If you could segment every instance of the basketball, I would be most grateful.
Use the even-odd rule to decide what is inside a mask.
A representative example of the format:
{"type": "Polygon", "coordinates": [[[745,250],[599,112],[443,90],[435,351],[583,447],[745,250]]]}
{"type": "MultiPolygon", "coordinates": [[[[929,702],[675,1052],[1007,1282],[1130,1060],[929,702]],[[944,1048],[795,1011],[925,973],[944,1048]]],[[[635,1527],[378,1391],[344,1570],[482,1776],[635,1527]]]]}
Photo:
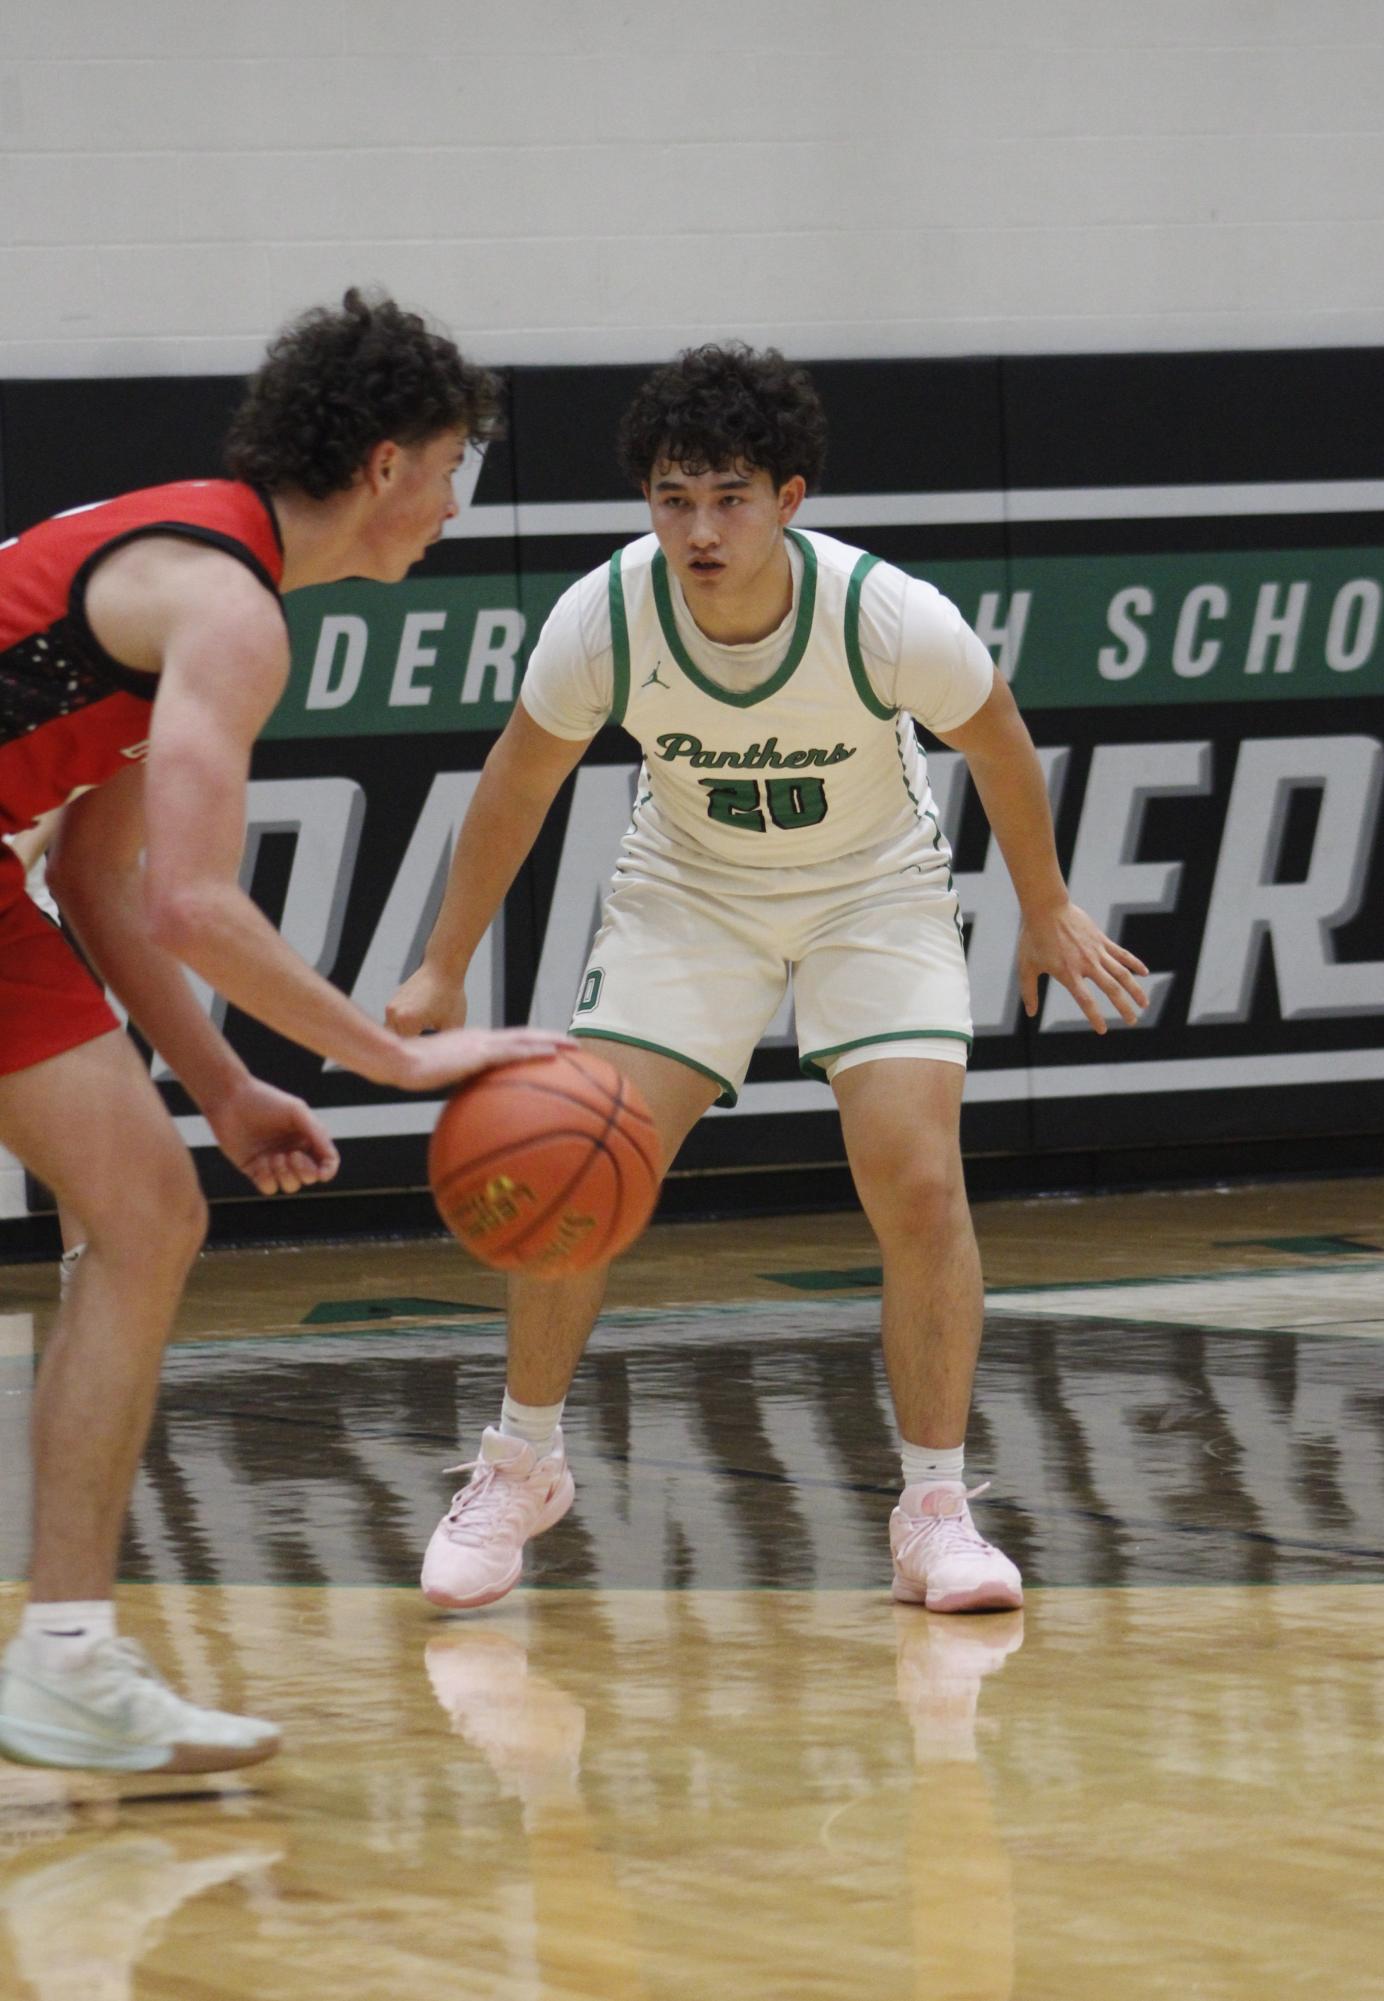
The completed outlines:
{"type": "Polygon", "coordinates": [[[554,1279],[604,1263],[629,1247],[648,1222],[658,1190],[658,1145],[653,1122],[639,1092],[612,1064],[586,1051],[566,1051],[547,1057],[495,1066],[464,1082],[447,1102],[433,1132],[428,1155],[429,1181],[440,1216],[464,1248],[488,1266],[554,1279]]]}

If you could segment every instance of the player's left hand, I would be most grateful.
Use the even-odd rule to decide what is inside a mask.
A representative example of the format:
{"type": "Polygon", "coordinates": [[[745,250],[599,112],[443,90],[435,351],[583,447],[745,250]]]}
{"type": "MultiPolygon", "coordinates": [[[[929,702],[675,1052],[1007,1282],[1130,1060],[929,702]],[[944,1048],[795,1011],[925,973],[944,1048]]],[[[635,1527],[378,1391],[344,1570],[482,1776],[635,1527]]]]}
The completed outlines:
{"type": "Polygon", "coordinates": [[[302,1100],[250,1076],[207,1118],[223,1154],[265,1195],[298,1192],[302,1187],[330,1180],[337,1172],[340,1157],[324,1126],[302,1100]]]}
{"type": "Polygon", "coordinates": [[[1033,1018],[1038,1012],[1038,979],[1044,973],[1058,980],[1074,998],[1093,1029],[1103,1035],[1109,1026],[1092,988],[1104,995],[1126,1025],[1133,1025],[1149,1000],[1138,980],[1148,974],[1147,965],[1108,937],[1082,908],[1068,902],[1049,911],[1023,918],[1018,950],[1020,989],[1026,1014],[1033,1018]]]}

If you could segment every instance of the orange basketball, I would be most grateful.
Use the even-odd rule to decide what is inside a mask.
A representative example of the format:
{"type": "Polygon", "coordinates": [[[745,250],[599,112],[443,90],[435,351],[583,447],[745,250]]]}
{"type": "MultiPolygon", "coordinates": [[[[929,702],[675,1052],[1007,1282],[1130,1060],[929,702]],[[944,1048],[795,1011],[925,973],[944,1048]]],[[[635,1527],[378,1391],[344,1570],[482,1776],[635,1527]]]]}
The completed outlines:
{"type": "Polygon", "coordinates": [[[606,1262],[629,1246],[648,1222],[658,1190],[658,1145],[652,1120],[639,1092],[611,1063],[579,1050],[497,1066],[462,1083],[443,1109],[429,1144],[428,1177],[440,1216],[464,1247],[487,1265],[554,1279],[606,1262]]]}

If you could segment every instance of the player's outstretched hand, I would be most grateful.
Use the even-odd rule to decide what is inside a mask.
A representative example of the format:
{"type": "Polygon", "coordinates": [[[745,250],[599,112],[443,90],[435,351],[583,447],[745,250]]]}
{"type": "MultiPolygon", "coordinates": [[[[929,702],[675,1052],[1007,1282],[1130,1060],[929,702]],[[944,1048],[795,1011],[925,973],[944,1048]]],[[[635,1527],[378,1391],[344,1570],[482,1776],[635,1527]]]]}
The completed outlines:
{"type": "Polygon", "coordinates": [[[265,1195],[296,1192],[302,1187],[333,1179],[339,1165],[339,1154],[324,1126],[302,1100],[250,1076],[221,1103],[206,1113],[221,1152],[265,1195]]]}
{"type": "Polygon", "coordinates": [[[1108,1024],[1092,988],[1100,991],[1127,1025],[1133,1025],[1149,1000],[1139,981],[1149,970],[1137,957],[1110,939],[1084,910],[1069,902],[1055,909],[1025,918],[1019,939],[1018,960],[1021,993],[1026,1014],[1035,1017],[1038,1007],[1038,979],[1044,973],[1058,980],[1074,998],[1095,1032],[1105,1034],[1108,1024]]]}
{"type": "Polygon", "coordinates": [[[385,1017],[389,1026],[402,1036],[411,1037],[425,1032],[461,1028],[465,1025],[467,1006],[464,984],[445,977],[425,960],[409,978],[402,983],[386,1006],[385,1017]]]}
{"type": "Polygon", "coordinates": [[[578,1046],[570,1037],[551,1032],[531,1029],[480,1030],[476,1029],[453,1029],[401,1043],[401,1063],[396,1081],[399,1088],[415,1091],[430,1091],[444,1088],[480,1071],[504,1063],[546,1056],[578,1046]]]}

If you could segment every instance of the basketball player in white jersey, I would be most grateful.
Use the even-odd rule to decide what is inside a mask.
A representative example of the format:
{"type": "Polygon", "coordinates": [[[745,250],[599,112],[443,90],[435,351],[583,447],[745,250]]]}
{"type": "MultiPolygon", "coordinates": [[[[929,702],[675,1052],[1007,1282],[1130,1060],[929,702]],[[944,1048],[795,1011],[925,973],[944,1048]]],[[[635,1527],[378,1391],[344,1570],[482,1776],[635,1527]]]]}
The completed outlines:
{"type": "MultiPolygon", "coordinates": [[[[490,755],[457,844],[444,903],[421,966],[391,1002],[388,1020],[404,1034],[460,1024],[465,971],[559,789],[603,724],[621,722],[645,752],[637,798],[572,1020],[646,1095],[668,1167],[693,1123],[715,1102],[734,1103],[752,1055],[792,979],[802,1068],[831,1084],[857,1189],[882,1251],[882,1345],[901,1441],[903,1493],[890,1521],[895,1597],[943,1612],[1019,1606],[1018,1569],[973,1526],[962,1456],[982,1319],[982,1276],[964,1188],[958,1124],[972,1029],[958,904],[912,718],[964,755],[1021,902],[1020,989],[1032,1016],[1041,974],[1061,981],[1099,1034],[1107,1028],[1102,999],[1128,1024],[1146,1004],[1142,964],[1071,903],[1059,869],[1043,775],[1027,730],[984,645],[933,587],[836,540],[791,525],[824,457],[825,419],[810,379],[776,352],[713,346],[687,352],[646,380],[621,425],[621,461],[649,501],[652,530],[567,591],[540,634],[511,720],[490,755]]],[[[484,1431],[479,1462],[428,1545],[422,1589],[438,1605],[467,1609],[500,1597],[520,1580],[524,1542],[562,1517],[575,1495],[560,1428],[563,1400],[604,1296],[604,1270],[553,1282],[511,1280],[507,1385],[499,1426],[484,1431]]]]}

